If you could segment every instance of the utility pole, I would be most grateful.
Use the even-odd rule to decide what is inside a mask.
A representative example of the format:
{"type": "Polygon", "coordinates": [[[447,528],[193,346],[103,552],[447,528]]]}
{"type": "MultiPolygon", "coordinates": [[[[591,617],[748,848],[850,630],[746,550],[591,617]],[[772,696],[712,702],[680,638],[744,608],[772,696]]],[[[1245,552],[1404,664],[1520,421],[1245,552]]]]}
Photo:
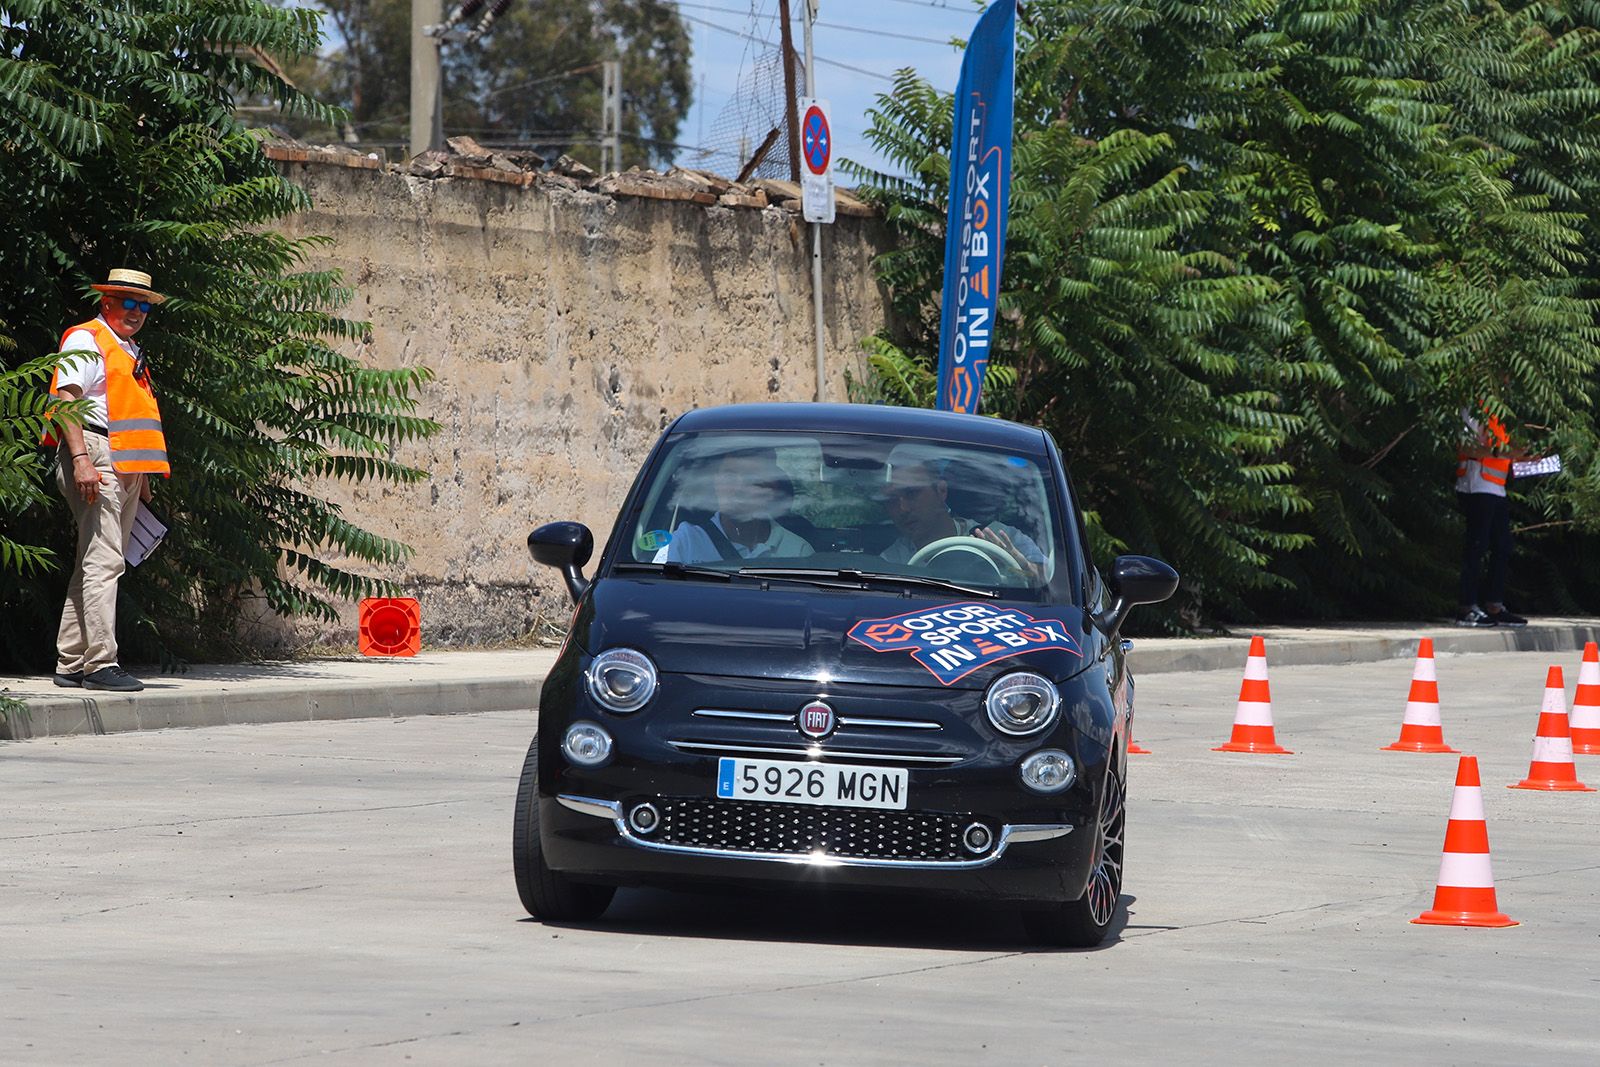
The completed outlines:
{"type": "MultiPolygon", "coordinates": [[[[823,297],[821,238],[822,224],[814,221],[811,225],[812,233],[812,279],[815,335],[815,371],[816,379],[815,400],[820,403],[825,401],[825,339],[823,297]]],[[[804,32],[806,97],[814,101],[817,97],[813,48],[813,24],[816,19],[819,0],[806,0],[806,18],[804,32]]],[[[795,108],[791,97],[790,110],[791,147],[795,153],[794,174],[798,182],[798,156],[795,138],[795,108]]],[[[786,0],[780,0],[780,6],[786,9],[786,0]]]]}
{"type": "Polygon", "coordinates": [[[409,155],[414,156],[443,145],[441,82],[442,78],[441,43],[439,38],[429,35],[425,30],[443,21],[443,0],[411,0],[410,122],[409,137],[409,155]]]}
{"type": "MultiPolygon", "coordinates": [[[[790,180],[796,183],[800,182],[800,158],[798,126],[796,111],[796,78],[794,66],[795,55],[791,33],[789,0],[778,0],[783,69],[790,180]]],[[[809,57],[806,74],[809,82],[811,75],[809,57]]],[[[807,34],[811,30],[808,21],[807,34]]]]}
{"type": "Polygon", "coordinates": [[[602,174],[621,170],[620,145],[620,124],[621,65],[619,60],[606,60],[602,62],[603,77],[602,100],[602,126],[600,138],[601,162],[600,170],[602,174]]]}

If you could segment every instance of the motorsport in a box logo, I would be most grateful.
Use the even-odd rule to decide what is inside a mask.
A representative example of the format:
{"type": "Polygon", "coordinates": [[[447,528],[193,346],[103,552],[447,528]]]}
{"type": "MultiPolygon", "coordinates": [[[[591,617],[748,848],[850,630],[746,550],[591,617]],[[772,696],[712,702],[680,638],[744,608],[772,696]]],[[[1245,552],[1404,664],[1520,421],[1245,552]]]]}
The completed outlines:
{"type": "Polygon", "coordinates": [[[1016,609],[1002,609],[979,603],[957,603],[881,619],[860,620],[850,629],[849,638],[877,652],[906,652],[946,686],[981,668],[1002,659],[1045,648],[1059,648],[1081,657],[1083,652],[1059,619],[1036,619],[1016,609]]]}

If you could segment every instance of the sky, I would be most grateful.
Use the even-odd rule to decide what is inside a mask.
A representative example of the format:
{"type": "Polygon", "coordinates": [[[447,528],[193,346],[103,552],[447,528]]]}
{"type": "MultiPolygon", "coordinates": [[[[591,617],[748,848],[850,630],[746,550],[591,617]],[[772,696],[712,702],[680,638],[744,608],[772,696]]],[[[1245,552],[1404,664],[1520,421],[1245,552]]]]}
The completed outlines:
{"type": "MultiPolygon", "coordinates": [[[[972,0],[818,0],[817,21],[812,32],[816,66],[816,94],[830,103],[836,158],[848,158],[874,167],[883,163],[864,139],[865,113],[879,93],[889,91],[892,72],[910,66],[942,91],[954,91],[962,53],[947,42],[969,36],[982,8],[972,0]]],[[[667,0],[676,6],[692,36],[695,101],[678,133],[679,144],[705,145],[755,56],[778,41],[777,0],[667,0]]],[[[791,0],[795,49],[803,55],[804,0],[791,0]]],[[[690,152],[680,151],[677,162],[688,167],[696,163],[690,152]]],[[[841,174],[835,180],[850,184],[841,174]]]]}

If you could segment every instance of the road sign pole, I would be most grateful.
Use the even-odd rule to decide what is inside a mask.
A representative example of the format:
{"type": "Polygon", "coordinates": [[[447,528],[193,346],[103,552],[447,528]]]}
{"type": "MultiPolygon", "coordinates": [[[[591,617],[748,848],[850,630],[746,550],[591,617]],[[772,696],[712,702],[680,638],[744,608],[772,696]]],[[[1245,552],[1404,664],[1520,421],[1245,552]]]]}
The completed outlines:
{"type": "MultiPolygon", "coordinates": [[[[825,338],[822,277],[821,222],[812,222],[812,274],[815,344],[815,372],[816,380],[815,399],[818,403],[825,401],[825,338]]],[[[813,48],[813,24],[816,18],[818,0],[806,0],[806,18],[804,31],[806,97],[814,101],[817,94],[813,48]]]]}

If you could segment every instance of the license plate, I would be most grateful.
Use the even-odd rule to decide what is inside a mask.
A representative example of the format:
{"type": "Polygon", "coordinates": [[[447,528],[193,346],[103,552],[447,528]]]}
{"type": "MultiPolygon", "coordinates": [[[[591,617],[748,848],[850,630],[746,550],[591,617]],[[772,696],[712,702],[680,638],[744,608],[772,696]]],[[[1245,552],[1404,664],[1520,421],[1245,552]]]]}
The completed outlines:
{"type": "Polygon", "coordinates": [[[817,763],[720,757],[715,796],[722,798],[799,804],[904,810],[907,806],[908,774],[906,769],[817,763]]]}

